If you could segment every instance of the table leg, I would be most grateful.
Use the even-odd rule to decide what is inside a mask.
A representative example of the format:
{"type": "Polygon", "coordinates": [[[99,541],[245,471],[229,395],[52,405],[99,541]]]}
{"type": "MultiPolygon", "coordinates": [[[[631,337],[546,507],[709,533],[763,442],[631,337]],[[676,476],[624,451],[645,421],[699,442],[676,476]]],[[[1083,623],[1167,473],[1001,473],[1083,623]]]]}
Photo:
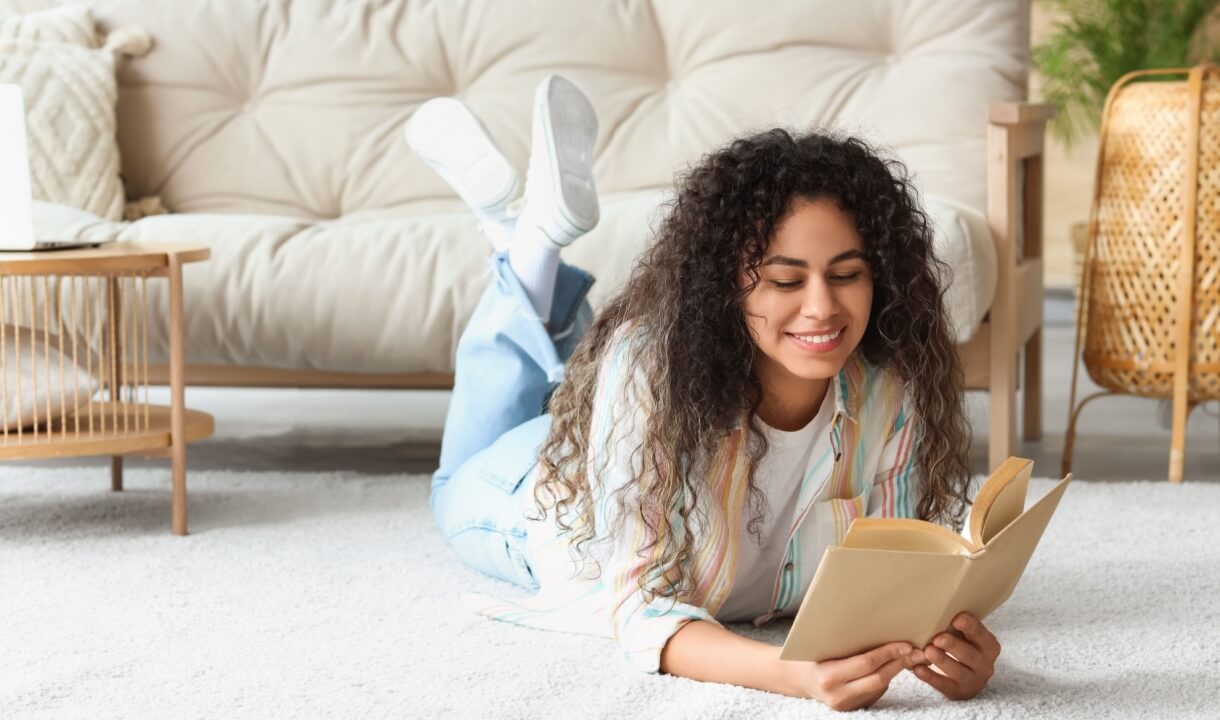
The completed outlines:
{"type": "Polygon", "coordinates": [[[171,423],[172,483],[172,528],[175,535],[187,535],[186,470],[185,454],[186,450],[185,418],[183,276],[181,258],[175,253],[170,253],[168,257],[169,263],[169,328],[170,350],[171,423]]]}
{"type": "MultiPolygon", "coordinates": [[[[123,381],[122,370],[125,349],[122,343],[123,332],[122,321],[122,301],[119,278],[115,276],[109,276],[107,284],[109,307],[107,330],[111,351],[111,365],[109,373],[109,388],[108,399],[112,404],[122,402],[121,391],[123,381]]],[[[123,460],[121,456],[111,456],[111,479],[112,491],[118,492],[123,490],[123,460]]],[[[117,435],[118,429],[118,422],[116,416],[114,427],[117,435]]],[[[126,411],[124,411],[124,432],[126,432],[126,411]]]]}
{"type": "Polygon", "coordinates": [[[1028,441],[1039,441],[1042,435],[1042,409],[1043,387],[1042,377],[1043,373],[1042,340],[1043,331],[1040,327],[1026,343],[1023,360],[1024,372],[1023,409],[1024,439],[1028,441]]]}

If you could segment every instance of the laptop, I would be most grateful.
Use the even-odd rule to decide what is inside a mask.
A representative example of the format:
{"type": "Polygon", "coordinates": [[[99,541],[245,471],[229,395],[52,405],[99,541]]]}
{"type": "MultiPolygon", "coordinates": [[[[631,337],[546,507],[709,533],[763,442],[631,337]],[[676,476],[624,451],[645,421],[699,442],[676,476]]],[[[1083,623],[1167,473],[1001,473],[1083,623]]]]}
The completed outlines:
{"type": "Polygon", "coordinates": [[[21,88],[14,84],[0,84],[0,251],[26,251],[59,249],[92,246],[102,244],[98,240],[36,239],[34,232],[32,196],[24,104],[21,88]]]}

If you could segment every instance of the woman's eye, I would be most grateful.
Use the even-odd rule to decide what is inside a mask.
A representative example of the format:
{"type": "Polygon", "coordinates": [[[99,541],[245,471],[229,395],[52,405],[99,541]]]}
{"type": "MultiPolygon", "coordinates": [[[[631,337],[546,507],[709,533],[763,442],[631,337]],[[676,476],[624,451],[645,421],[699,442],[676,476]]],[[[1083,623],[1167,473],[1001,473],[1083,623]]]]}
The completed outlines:
{"type": "Polygon", "coordinates": [[[843,275],[837,275],[831,276],[831,279],[837,282],[851,282],[857,278],[862,274],[859,272],[843,275]]]}
{"type": "Polygon", "coordinates": [[[779,289],[791,289],[795,288],[800,285],[800,281],[771,281],[773,286],[779,289]]]}

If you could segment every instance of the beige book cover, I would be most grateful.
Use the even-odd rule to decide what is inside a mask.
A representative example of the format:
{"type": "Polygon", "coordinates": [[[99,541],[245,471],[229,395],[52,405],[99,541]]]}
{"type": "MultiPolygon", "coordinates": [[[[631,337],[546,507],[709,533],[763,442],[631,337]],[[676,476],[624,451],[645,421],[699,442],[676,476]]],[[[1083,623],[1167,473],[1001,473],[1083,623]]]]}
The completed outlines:
{"type": "Polygon", "coordinates": [[[855,655],[893,641],[907,641],[921,648],[935,635],[948,629],[953,617],[964,611],[983,619],[1011,595],[1072,477],[1068,475],[1044,496],[1025,510],[1027,485],[1032,472],[1032,460],[1010,457],[983,483],[975,497],[962,534],[923,520],[891,518],[856,518],[841,545],[827,548],[787,637],[780,658],[788,660],[819,661],[855,655]]]}

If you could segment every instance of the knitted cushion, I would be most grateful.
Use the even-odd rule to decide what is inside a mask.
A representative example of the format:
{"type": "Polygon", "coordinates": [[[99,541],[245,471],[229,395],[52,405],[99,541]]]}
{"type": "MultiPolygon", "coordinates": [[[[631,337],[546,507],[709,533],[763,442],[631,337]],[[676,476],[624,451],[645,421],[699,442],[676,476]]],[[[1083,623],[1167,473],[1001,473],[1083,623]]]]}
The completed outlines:
{"type": "Polygon", "coordinates": [[[141,30],[127,29],[113,32],[103,48],[93,48],[92,18],[85,7],[67,7],[31,14],[0,18],[0,82],[18,84],[24,93],[30,151],[31,178],[34,198],[73,206],[114,221],[122,218],[124,198],[116,133],[115,105],[118,96],[114,73],[116,55],[147,52],[149,41],[141,30]]]}
{"type": "Polygon", "coordinates": [[[61,42],[90,47],[96,47],[94,23],[89,10],[83,6],[70,5],[35,13],[11,15],[0,17],[0,43],[9,42],[61,42]]]}

